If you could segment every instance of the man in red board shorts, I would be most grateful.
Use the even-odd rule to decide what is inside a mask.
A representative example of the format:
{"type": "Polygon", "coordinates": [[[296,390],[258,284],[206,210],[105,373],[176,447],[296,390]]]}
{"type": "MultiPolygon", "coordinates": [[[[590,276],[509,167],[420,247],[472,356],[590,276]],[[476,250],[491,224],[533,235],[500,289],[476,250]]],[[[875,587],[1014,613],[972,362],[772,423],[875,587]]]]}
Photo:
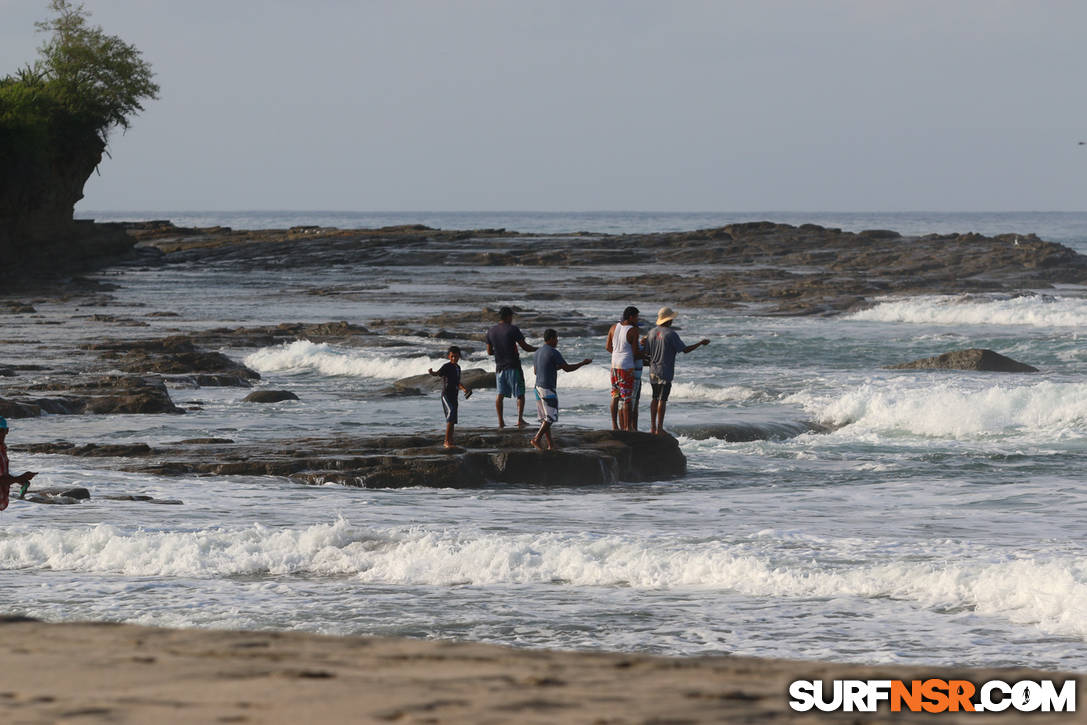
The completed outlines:
{"type": "Polygon", "coordinates": [[[17,477],[10,476],[9,464],[5,442],[8,431],[8,425],[5,418],[0,417],[0,511],[6,509],[9,503],[9,490],[12,485],[19,484],[23,486],[20,497],[24,496],[31,479],[36,476],[36,472],[25,472],[17,477]]]}
{"type": "Polygon", "coordinates": [[[633,420],[632,403],[633,398],[635,357],[644,354],[640,347],[637,327],[639,311],[635,306],[629,306],[624,310],[622,319],[609,330],[606,341],[606,350],[612,354],[611,365],[611,378],[612,390],[611,413],[613,430],[633,430],[633,420]]]}

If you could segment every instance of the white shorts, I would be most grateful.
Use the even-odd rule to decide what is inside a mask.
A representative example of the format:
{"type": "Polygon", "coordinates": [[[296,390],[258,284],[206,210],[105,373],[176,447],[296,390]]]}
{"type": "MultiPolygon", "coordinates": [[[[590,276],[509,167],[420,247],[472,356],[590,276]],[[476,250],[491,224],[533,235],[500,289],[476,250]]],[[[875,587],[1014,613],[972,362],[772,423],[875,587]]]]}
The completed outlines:
{"type": "Polygon", "coordinates": [[[558,421],[558,403],[557,392],[553,389],[537,387],[535,389],[537,404],[538,418],[541,423],[548,422],[553,423],[558,421]]]}

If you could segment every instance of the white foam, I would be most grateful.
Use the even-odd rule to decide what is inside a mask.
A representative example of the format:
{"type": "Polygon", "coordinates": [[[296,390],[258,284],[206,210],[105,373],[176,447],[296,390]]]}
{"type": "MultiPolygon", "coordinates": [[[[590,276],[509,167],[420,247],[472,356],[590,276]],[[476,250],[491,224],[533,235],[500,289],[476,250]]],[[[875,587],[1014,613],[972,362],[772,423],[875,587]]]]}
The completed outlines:
{"type": "Polygon", "coordinates": [[[326,343],[314,343],[307,341],[297,341],[277,346],[260,349],[245,358],[245,364],[261,373],[315,372],[329,376],[345,376],[392,380],[426,373],[429,368],[437,368],[444,364],[444,359],[419,356],[408,358],[382,356],[351,350],[338,349],[326,343]]]}
{"type": "MultiPolygon", "coordinates": [[[[720,387],[698,383],[674,382],[671,391],[671,398],[715,402],[742,402],[763,399],[767,397],[766,393],[746,386],[732,386],[720,387]]],[[[558,382],[560,396],[563,389],[596,390],[604,392],[611,390],[610,371],[608,365],[598,365],[594,363],[571,373],[560,372],[558,382]]],[[[647,397],[649,392],[649,375],[647,367],[643,375],[643,397],[647,397]]],[[[525,368],[526,383],[531,384],[534,379],[533,367],[529,366],[525,368]]]]}
{"type": "Polygon", "coordinates": [[[1076,297],[1065,297],[1042,295],[1033,295],[1003,299],[983,299],[961,296],[922,296],[905,299],[889,299],[872,308],[847,315],[842,319],[853,320],[942,325],[1009,325],[1051,327],[1076,327],[1087,323],[1087,299],[1076,297]]]}
{"type": "Polygon", "coordinates": [[[964,388],[951,381],[925,385],[886,382],[865,384],[836,397],[827,398],[805,394],[792,395],[785,401],[802,404],[816,420],[833,427],[849,426],[850,431],[903,432],[932,437],[970,438],[997,434],[1020,433],[1033,434],[1050,439],[1066,436],[1080,436],[1087,425],[1087,383],[1061,383],[1045,382],[1029,385],[994,385],[976,389],[964,388]]]}
{"type": "MultiPolygon", "coordinates": [[[[245,363],[254,370],[263,373],[315,372],[326,376],[346,376],[384,380],[394,380],[424,373],[430,368],[439,368],[446,360],[421,356],[407,358],[376,355],[372,352],[337,348],[327,343],[314,343],[307,341],[296,341],[291,343],[261,349],[245,358],[245,363]]],[[[763,392],[744,386],[719,387],[696,383],[678,382],[673,384],[672,393],[673,398],[717,402],[749,401],[766,397],[763,392]]],[[[606,365],[593,364],[571,373],[560,372],[559,382],[560,394],[562,389],[595,390],[606,392],[610,390],[610,371],[606,365]]],[[[481,365],[491,370],[490,361],[464,359],[461,368],[481,365]]],[[[535,379],[533,367],[530,363],[523,366],[526,384],[531,386],[535,379]]],[[[649,384],[647,376],[643,383],[646,392],[649,384]]]]}
{"type": "MultiPolygon", "coordinates": [[[[903,550],[904,561],[847,566],[801,557],[798,563],[772,563],[776,542],[763,533],[756,544],[684,541],[671,538],[567,533],[519,534],[413,529],[362,529],[341,521],[302,528],[273,529],[257,524],[241,529],[213,529],[185,532],[123,531],[108,525],[69,529],[33,529],[0,539],[0,570],[43,569],[120,573],[130,576],[215,578],[260,575],[352,576],[365,583],[432,586],[467,585],[485,586],[526,584],[728,591],[755,597],[894,598],[928,608],[964,608],[1064,635],[1087,636],[1087,557],[1064,555],[1043,559],[984,560],[957,550],[952,564],[943,557],[920,562],[903,550]]],[[[812,544],[833,562],[840,560],[834,540],[812,544]]],[[[860,542],[844,539],[843,550],[852,551],[860,542]]],[[[883,551],[896,551],[892,542],[883,551]]]]}

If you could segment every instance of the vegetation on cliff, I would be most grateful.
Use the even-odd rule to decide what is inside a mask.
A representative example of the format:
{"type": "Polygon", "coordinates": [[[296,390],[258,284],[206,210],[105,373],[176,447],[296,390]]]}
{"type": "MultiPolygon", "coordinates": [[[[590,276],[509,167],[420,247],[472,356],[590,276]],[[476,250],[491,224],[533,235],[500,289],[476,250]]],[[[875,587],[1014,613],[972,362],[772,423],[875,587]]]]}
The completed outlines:
{"type": "Polygon", "coordinates": [[[18,257],[34,248],[28,242],[52,241],[73,234],[72,208],[82,196],[83,185],[100,161],[112,129],[126,129],[147,100],[156,99],[159,90],[149,64],[135,47],[87,22],[88,14],[82,5],[73,5],[67,0],[51,0],[52,19],[37,24],[39,31],[51,33],[35,61],[0,80],[0,242],[18,257]]]}

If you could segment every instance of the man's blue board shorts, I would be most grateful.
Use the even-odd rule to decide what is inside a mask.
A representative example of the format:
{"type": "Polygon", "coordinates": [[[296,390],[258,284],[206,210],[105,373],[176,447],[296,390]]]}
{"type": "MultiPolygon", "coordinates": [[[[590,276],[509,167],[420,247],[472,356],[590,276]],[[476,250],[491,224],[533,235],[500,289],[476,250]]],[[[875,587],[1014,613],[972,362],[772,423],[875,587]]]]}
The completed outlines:
{"type": "Polygon", "coordinates": [[[496,374],[497,394],[503,397],[510,398],[519,398],[525,396],[525,385],[523,372],[522,368],[519,366],[501,371],[496,374]]]}

